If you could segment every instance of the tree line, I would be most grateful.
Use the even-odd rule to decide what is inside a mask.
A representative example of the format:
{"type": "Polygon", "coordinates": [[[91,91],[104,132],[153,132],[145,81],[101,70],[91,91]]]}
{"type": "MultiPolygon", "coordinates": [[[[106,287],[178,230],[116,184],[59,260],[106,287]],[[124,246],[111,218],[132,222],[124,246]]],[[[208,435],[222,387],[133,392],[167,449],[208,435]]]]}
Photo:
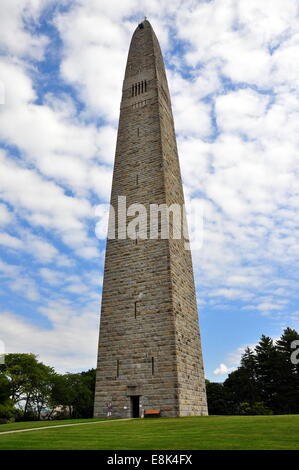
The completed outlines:
{"type": "Polygon", "coordinates": [[[46,419],[81,418],[91,418],[93,414],[94,393],[95,385],[95,370],[90,368],[87,372],[59,374],[51,367],[46,365],[39,361],[35,354],[6,354],[5,363],[0,365],[0,423],[5,423],[9,421],[21,421],[46,419]]]}
{"type": "MultiPolygon", "coordinates": [[[[228,376],[224,383],[214,383],[206,380],[209,414],[223,415],[290,414],[299,413],[299,365],[291,361],[292,347],[292,342],[299,339],[299,335],[295,329],[286,328],[279,340],[275,341],[264,334],[254,349],[247,347],[242,355],[240,366],[228,376]]],[[[82,418],[91,418],[93,414],[95,379],[95,370],[91,369],[86,372],[59,374],[51,367],[44,364],[33,354],[6,354],[5,363],[0,365],[0,423],[11,421],[20,421],[45,419],[82,418]]]]}
{"type": "Polygon", "coordinates": [[[292,342],[299,339],[299,335],[295,329],[286,328],[278,341],[274,341],[271,337],[262,335],[259,342],[254,349],[247,347],[242,355],[240,366],[228,376],[224,383],[215,383],[207,381],[206,385],[209,411],[210,414],[223,415],[242,414],[246,415],[267,414],[299,414],[299,364],[295,364],[291,359],[291,355],[296,353],[292,347],[292,342]]]}

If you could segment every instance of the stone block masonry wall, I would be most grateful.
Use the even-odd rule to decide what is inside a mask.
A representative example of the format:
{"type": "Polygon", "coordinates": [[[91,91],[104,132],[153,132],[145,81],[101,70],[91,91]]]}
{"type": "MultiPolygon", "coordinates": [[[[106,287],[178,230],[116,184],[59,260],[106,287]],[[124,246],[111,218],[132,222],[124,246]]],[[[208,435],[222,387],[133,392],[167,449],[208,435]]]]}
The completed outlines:
{"type": "MultiPolygon", "coordinates": [[[[107,415],[107,403],[112,402],[112,416],[127,417],[132,415],[132,397],[139,396],[141,409],[160,409],[162,416],[196,415],[207,413],[204,383],[191,255],[184,249],[183,240],[147,240],[116,239],[107,241],[104,275],[95,400],[95,417],[107,415]]],[[[145,21],[136,29],[131,42],[123,87],[111,196],[111,204],[117,209],[118,196],[127,196],[127,206],[133,203],[142,203],[148,210],[150,204],[184,203],[168,87],[160,47],[149,22],[145,21]]]]}

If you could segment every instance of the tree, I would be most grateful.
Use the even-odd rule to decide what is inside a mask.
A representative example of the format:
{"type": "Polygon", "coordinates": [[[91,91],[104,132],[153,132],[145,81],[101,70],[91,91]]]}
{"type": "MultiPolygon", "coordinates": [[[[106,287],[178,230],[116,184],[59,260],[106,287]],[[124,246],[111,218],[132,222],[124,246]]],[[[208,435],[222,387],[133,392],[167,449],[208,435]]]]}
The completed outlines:
{"type": "Polygon", "coordinates": [[[222,383],[216,383],[206,380],[206,389],[208,406],[208,410],[210,415],[224,415],[229,414],[233,411],[231,409],[229,397],[222,383]]]}
{"type": "Polygon", "coordinates": [[[273,414],[272,410],[269,409],[271,408],[266,407],[263,402],[255,402],[253,403],[243,402],[241,403],[240,404],[240,414],[245,415],[269,415],[273,414]]]}
{"type": "Polygon", "coordinates": [[[245,394],[248,397],[249,403],[254,403],[258,401],[259,397],[258,385],[257,376],[257,360],[253,350],[247,347],[244,352],[241,358],[241,366],[244,372],[246,384],[248,388],[245,394]]]}
{"type": "Polygon", "coordinates": [[[47,418],[51,418],[55,408],[60,407],[58,406],[68,407],[69,411],[69,416],[71,416],[72,411],[71,404],[74,399],[73,391],[71,389],[68,384],[68,375],[62,375],[56,374],[53,378],[53,382],[50,396],[49,403],[52,409],[47,418]]]}
{"type": "Polygon", "coordinates": [[[62,406],[69,409],[69,415],[73,418],[89,418],[93,417],[94,396],[95,384],[95,369],[92,369],[85,372],[77,373],[68,373],[64,375],[56,375],[51,392],[51,398],[52,414],[55,407],[62,406]]]}
{"type": "Polygon", "coordinates": [[[50,410],[47,418],[51,418],[54,409],[59,406],[68,407],[70,416],[74,418],[89,418],[93,416],[94,391],[95,387],[95,370],[93,369],[84,372],[62,375],[55,373],[54,369],[38,361],[34,354],[7,354],[5,358],[5,364],[0,365],[0,418],[7,419],[11,416],[12,412],[17,416],[18,420],[40,419],[42,411],[46,409],[50,410]]]}
{"type": "Polygon", "coordinates": [[[14,417],[14,408],[12,400],[10,398],[10,383],[8,379],[2,374],[0,374],[0,424],[5,423],[14,417]]]}
{"type": "Polygon", "coordinates": [[[31,407],[37,414],[37,418],[40,419],[43,409],[47,408],[49,404],[51,395],[51,390],[53,386],[53,378],[55,374],[52,368],[40,362],[37,365],[34,384],[33,382],[32,386],[31,395],[31,399],[30,403],[31,407]]]}
{"type": "Polygon", "coordinates": [[[250,401],[250,397],[248,383],[248,375],[244,367],[239,367],[238,369],[230,373],[227,378],[224,382],[224,388],[227,396],[231,402],[232,414],[240,414],[240,403],[246,401],[250,401]]]}
{"type": "Polygon", "coordinates": [[[279,412],[279,396],[277,387],[281,373],[280,365],[280,358],[277,349],[273,343],[273,341],[269,336],[262,335],[259,342],[255,348],[256,358],[256,366],[258,389],[261,400],[264,404],[275,412],[279,412]]]}
{"type": "Polygon", "coordinates": [[[36,416],[39,420],[42,409],[47,406],[50,394],[51,382],[54,372],[53,368],[49,367],[38,361],[36,356],[32,354],[7,354],[5,358],[5,364],[0,365],[0,373],[9,381],[10,387],[10,397],[14,405],[19,407],[23,412],[23,418],[33,419],[36,416]]]}
{"type": "Polygon", "coordinates": [[[291,345],[294,340],[298,340],[299,336],[296,330],[290,328],[286,328],[281,337],[276,343],[268,336],[262,335],[260,340],[254,350],[247,348],[242,356],[240,367],[229,375],[223,384],[228,396],[234,405],[235,412],[238,414],[263,414],[271,412],[276,413],[299,413],[299,365],[291,363],[291,355],[293,351],[291,345]]]}
{"type": "Polygon", "coordinates": [[[11,398],[15,405],[17,404],[25,399],[25,400],[28,405],[29,398],[29,394],[28,389],[30,385],[29,381],[34,373],[37,361],[35,356],[32,354],[7,354],[5,357],[5,363],[0,366],[0,372],[9,380],[10,384],[10,388],[11,398]]]}
{"type": "Polygon", "coordinates": [[[6,376],[4,374],[0,373],[0,404],[2,404],[7,400],[10,398],[11,393],[11,389],[10,382],[6,376]]]}
{"type": "Polygon", "coordinates": [[[94,398],[95,382],[95,371],[96,370],[92,369],[88,371],[75,374],[68,374],[68,385],[70,388],[70,393],[73,398],[71,403],[72,409],[72,417],[77,418],[89,418],[93,417],[94,398]]]}
{"type": "Polygon", "coordinates": [[[224,388],[233,405],[234,412],[238,414],[240,411],[240,404],[243,402],[253,404],[259,400],[259,391],[257,377],[257,366],[256,357],[254,351],[247,347],[242,355],[240,367],[236,370],[229,374],[228,378],[224,381],[224,388]]]}

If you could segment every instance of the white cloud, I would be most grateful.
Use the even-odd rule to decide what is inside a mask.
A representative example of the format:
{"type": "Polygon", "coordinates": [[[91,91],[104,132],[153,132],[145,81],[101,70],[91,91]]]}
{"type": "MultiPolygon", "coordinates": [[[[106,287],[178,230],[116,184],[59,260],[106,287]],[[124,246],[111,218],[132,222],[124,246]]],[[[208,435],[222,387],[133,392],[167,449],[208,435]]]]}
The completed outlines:
{"type": "Polygon", "coordinates": [[[34,279],[33,279],[28,275],[28,271],[21,266],[14,265],[6,263],[0,260],[0,271],[1,285],[6,289],[7,287],[14,292],[16,292],[20,295],[32,301],[38,301],[40,298],[38,287],[34,279]]]}
{"type": "Polygon", "coordinates": [[[110,194],[106,184],[101,186],[101,179],[109,184],[111,177],[111,169],[99,164],[100,152],[104,156],[104,163],[112,163],[111,151],[112,143],[104,150],[109,135],[113,135],[111,127],[98,131],[95,125],[82,122],[74,114],[74,106],[71,97],[64,95],[57,97],[47,94],[43,105],[35,104],[36,95],[33,84],[23,64],[9,60],[2,60],[0,64],[1,70],[1,77],[5,87],[6,102],[0,109],[0,136],[5,141],[18,147],[25,155],[27,160],[35,165],[46,177],[55,179],[59,183],[67,186],[80,195],[92,190],[105,199],[110,194]],[[93,174],[99,178],[96,182],[93,174]]]}
{"type": "Polygon", "coordinates": [[[38,288],[35,281],[27,276],[20,275],[19,277],[13,280],[8,283],[9,288],[13,291],[19,293],[26,298],[32,301],[36,301],[40,300],[40,296],[38,290],[38,288]]]}
{"type": "Polygon", "coordinates": [[[56,370],[60,372],[73,371],[95,367],[96,357],[96,351],[98,336],[98,315],[93,311],[86,310],[80,313],[70,306],[59,303],[55,303],[43,312],[54,320],[54,329],[49,329],[37,326],[29,322],[20,316],[7,312],[0,313],[1,331],[1,338],[4,338],[6,353],[26,353],[31,352],[37,354],[44,363],[54,366],[56,370]]]}
{"type": "Polygon", "coordinates": [[[10,223],[13,219],[13,215],[12,214],[7,208],[4,204],[0,204],[0,225],[6,225],[10,223]]]}
{"type": "MultiPolygon", "coordinates": [[[[43,179],[35,171],[23,168],[17,165],[16,161],[9,160],[3,151],[0,154],[0,164],[1,168],[0,179],[1,188],[0,192],[0,196],[15,207],[15,209],[33,225],[41,226],[45,229],[50,229],[55,230],[65,243],[69,245],[80,253],[78,243],[95,246],[95,240],[89,239],[84,221],[88,218],[93,218],[93,211],[91,206],[87,200],[67,196],[61,188],[53,182],[43,179]]],[[[44,242],[35,238],[31,238],[30,242],[32,249],[38,256],[46,261],[51,259],[57,254],[57,250],[46,241],[44,242]]]]}
{"type": "Polygon", "coordinates": [[[45,35],[39,34],[34,35],[30,33],[29,28],[26,28],[26,24],[35,23],[37,24],[39,16],[42,10],[48,6],[54,0],[1,0],[0,11],[0,43],[3,50],[9,54],[13,54],[20,57],[29,56],[35,59],[42,59],[46,47],[48,43],[48,39],[45,35]]]}
{"type": "Polygon", "coordinates": [[[65,280],[65,276],[64,273],[52,269],[46,268],[41,268],[40,267],[39,272],[43,279],[49,284],[55,286],[62,284],[65,280]]]}
{"type": "Polygon", "coordinates": [[[239,134],[244,131],[251,136],[253,132],[255,134],[260,125],[260,118],[265,115],[270,99],[270,97],[256,92],[249,89],[242,89],[216,98],[216,107],[217,123],[223,132],[229,132],[233,131],[239,134]]]}
{"type": "Polygon", "coordinates": [[[78,248],[75,250],[76,254],[84,258],[88,259],[92,259],[96,260],[99,256],[99,253],[96,246],[84,246],[79,248],[78,248]]]}
{"type": "Polygon", "coordinates": [[[19,239],[10,235],[7,233],[0,233],[0,245],[3,245],[9,248],[17,249],[22,247],[23,245],[22,241],[19,239]]]}
{"type": "Polygon", "coordinates": [[[54,183],[43,178],[36,172],[32,170],[24,168],[18,165],[16,160],[12,159],[8,159],[4,151],[0,151],[0,156],[1,174],[0,172],[1,190],[1,197],[15,205],[26,210],[29,214],[35,211],[39,214],[48,217],[48,224],[60,229],[75,228],[80,228],[81,224],[76,217],[85,217],[91,214],[91,207],[87,201],[73,198],[65,195],[63,190],[54,183]]]}
{"type": "Polygon", "coordinates": [[[182,78],[180,75],[170,73],[170,91],[172,95],[172,100],[173,110],[175,117],[175,127],[177,132],[182,136],[189,136],[189,138],[193,136],[205,138],[212,132],[211,121],[211,105],[199,100],[200,96],[197,92],[198,85],[182,78]]]}
{"type": "Polygon", "coordinates": [[[13,277],[17,276],[19,272],[19,268],[18,266],[9,264],[4,262],[5,261],[0,260],[0,272],[2,276],[9,277],[13,277]]]}
{"type": "Polygon", "coordinates": [[[102,13],[102,4],[92,2],[87,6],[82,4],[68,12],[60,15],[56,18],[56,23],[64,44],[64,58],[60,68],[63,78],[75,86],[83,102],[88,105],[87,110],[88,114],[100,115],[105,118],[112,121],[118,119],[121,90],[119,79],[124,73],[127,50],[130,34],[129,27],[123,22],[117,22],[102,13]]]}
{"type": "Polygon", "coordinates": [[[221,289],[216,289],[211,291],[210,295],[212,296],[210,297],[221,297],[229,299],[244,300],[250,300],[253,296],[254,295],[249,293],[245,290],[230,288],[219,288],[221,289]]]}
{"type": "Polygon", "coordinates": [[[30,233],[26,233],[25,235],[27,247],[27,250],[42,263],[48,263],[53,261],[59,257],[59,253],[57,249],[51,244],[47,241],[41,238],[30,233]]]}
{"type": "Polygon", "coordinates": [[[223,363],[222,363],[213,371],[214,375],[225,375],[235,370],[235,367],[229,367],[227,366],[223,363]]]}
{"type": "Polygon", "coordinates": [[[113,164],[116,144],[117,134],[117,129],[109,125],[103,125],[99,130],[97,136],[97,143],[100,155],[101,161],[108,164],[113,164]]]}
{"type": "Polygon", "coordinates": [[[0,245],[4,246],[11,249],[16,250],[22,251],[24,253],[32,255],[32,257],[42,263],[50,263],[54,262],[58,265],[68,267],[73,265],[73,261],[67,256],[56,249],[55,246],[44,239],[30,232],[20,228],[19,233],[21,238],[19,238],[12,236],[8,233],[0,233],[0,245]]]}

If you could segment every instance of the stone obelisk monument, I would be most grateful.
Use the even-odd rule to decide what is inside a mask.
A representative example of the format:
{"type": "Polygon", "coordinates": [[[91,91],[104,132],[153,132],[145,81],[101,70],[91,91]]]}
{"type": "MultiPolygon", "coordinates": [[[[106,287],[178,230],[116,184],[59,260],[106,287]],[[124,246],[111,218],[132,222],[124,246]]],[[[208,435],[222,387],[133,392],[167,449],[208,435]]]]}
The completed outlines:
{"type": "MultiPolygon", "coordinates": [[[[149,410],[160,411],[161,416],[169,417],[207,414],[206,396],[191,254],[185,246],[185,238],[161,237],[162,223],[158,223],[158,239],[150,238],[150,229],[143,235],[136,231],[136,239],[124,236],[123,213],[120,209],[120,199],[128,207],[134,204],[143,204],[149,213],[152,204],[177,205],[183,207],[184,200],[170,97],[164,65],[159,43],[149,22],[145,19],[136,29],[131,41],[123,85],[111,197],[111,203],[116,213],[116,237],[107,239],[103,287],[94,415],[98,417],[107,416],[107,410],[114,417],[136,417],[146,415],[149,410]]],[[[130,223],[135,211],[128,213],[126,222],[130,223]]]]}

